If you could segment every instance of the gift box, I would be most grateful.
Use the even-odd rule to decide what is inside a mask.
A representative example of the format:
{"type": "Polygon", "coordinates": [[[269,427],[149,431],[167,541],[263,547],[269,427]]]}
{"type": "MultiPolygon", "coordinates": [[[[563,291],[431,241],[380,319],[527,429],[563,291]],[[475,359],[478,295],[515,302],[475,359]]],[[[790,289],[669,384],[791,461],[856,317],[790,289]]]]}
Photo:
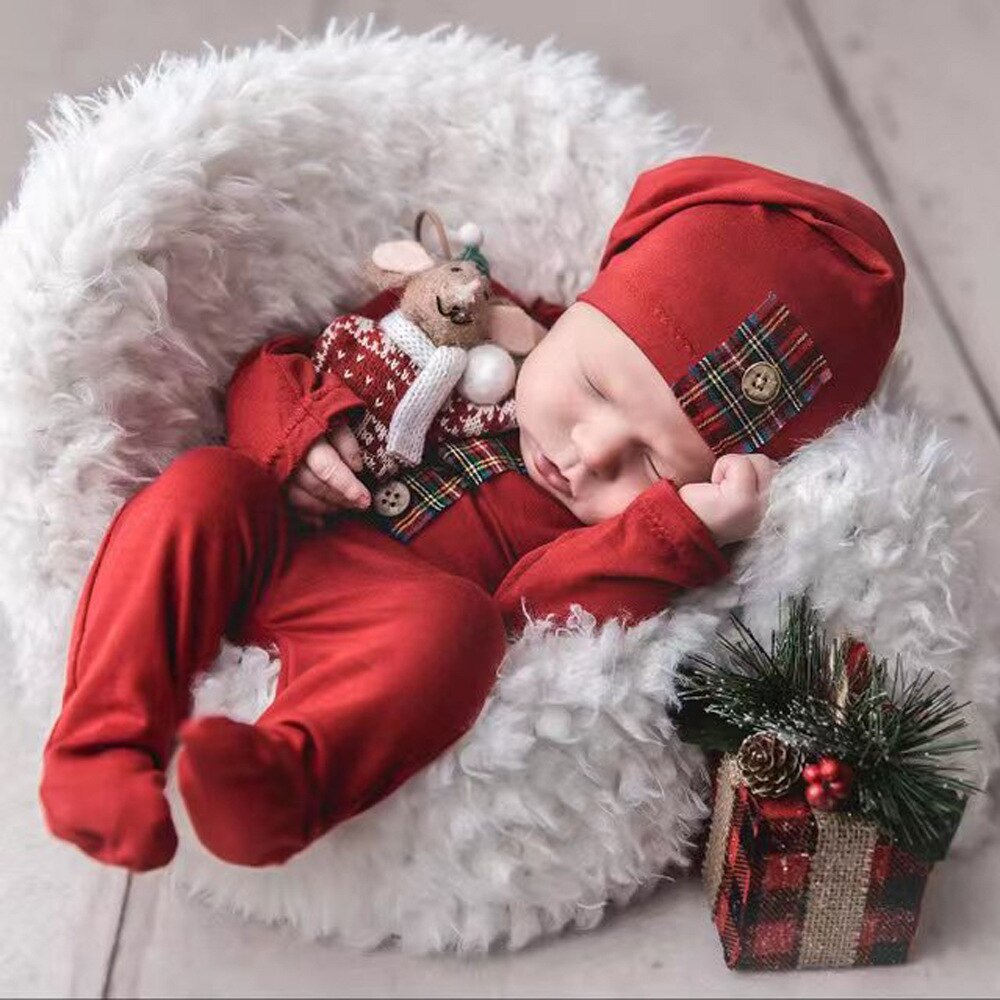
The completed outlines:
{"type": "Polygon", "coordinates": [[[742,781],[733,755],[724,755],[714,775],[714,809],[701,869],[728,967],[759,970],[897,964],[905,961],[918,924],[921,901],[931,864],[893,844],[876,825],[854,814],[813,810],[799,793],[771,799],[754,796],[742,781]]]}

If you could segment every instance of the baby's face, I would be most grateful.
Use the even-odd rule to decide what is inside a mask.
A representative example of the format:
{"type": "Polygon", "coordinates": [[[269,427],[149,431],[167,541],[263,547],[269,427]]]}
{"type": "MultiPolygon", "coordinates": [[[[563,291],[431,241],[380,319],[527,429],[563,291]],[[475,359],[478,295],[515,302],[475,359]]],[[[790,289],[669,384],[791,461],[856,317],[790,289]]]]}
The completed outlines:
{"type": "Polygon", "coordinates": [[[601,312],[583,301],[571,305],[523,361],[516,384],[515,397],[522,453],[531,479],[559,500],[584,524],[593,524],[621,513],[638,495],[659,479],[668,478],[676,484],[708,481],[716,458],[678,403],[669,386],[639,347],[615,324],[601,312]]]}

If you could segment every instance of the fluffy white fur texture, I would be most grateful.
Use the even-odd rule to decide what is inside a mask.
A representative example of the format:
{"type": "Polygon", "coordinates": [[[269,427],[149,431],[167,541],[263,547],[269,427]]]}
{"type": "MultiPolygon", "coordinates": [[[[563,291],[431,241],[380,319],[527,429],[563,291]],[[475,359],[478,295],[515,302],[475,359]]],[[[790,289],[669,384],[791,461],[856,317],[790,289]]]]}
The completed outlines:
{"type": "MultiPolygon", "coordinates": [[[[458,30],[416,36],[337,29],[333,21],[322,39],[190,59],[164,56],[147,77],[85,99],[58,98],[45,130],[39,128],[18,199],[0,233],[0,606],[10,638],[5,676],[36,720],[39,746],[56,709],[74,607],[91,560],[114,510],[185,448],[221,440],[221,399],[236,359],[265,337],[287,329],[315,329],[364,295],[356,264],[375,241],[404,235],[416,209],[430,204],[451,220],[474,219],[484,227],[495,274],[514,289],[568,302],[592,277],[604,237],[638,170],[695,150],[704,136],[650,111],[640,88],[623,89],[602,78],[591,55],[562,55],[546,43],[531,53],[458,30]]],[[[779,473],[765,524],[741,553],[732,579],[684,598],[671,609],[627,631],[613,621],[600,629],[582,608],[566,628],[536,620],[511,648],[495,690],[470,733],[397,792],[279,869],[252,870],[226,866],[205,855],[186,829],[174,872],[179,883],[223,906],[369,948],[391,938],[410,951],[515,947],[568,925],[593,927],[608,908],[654,888],[666,868],[687,862],[693,831],[705,816],[702,756],[678,742],[664,714],[679,658],[709,645],[733,607],[761,630],[774,626],[778,596],[809,587],[832,626],[852,630],[879,652],[902,651],[911,663],[952,670],[983,706],[996,704],[997,660],[974,624],[989,621],[971,526],[978,508],[961,457],[911,405],[894,375],[872,405],[799,452],[779,473]]],[[[267,703],[277,666],[265,651],[224,646],[214,671],[198,690],[197,709],[254,718],[267,703]]]]}

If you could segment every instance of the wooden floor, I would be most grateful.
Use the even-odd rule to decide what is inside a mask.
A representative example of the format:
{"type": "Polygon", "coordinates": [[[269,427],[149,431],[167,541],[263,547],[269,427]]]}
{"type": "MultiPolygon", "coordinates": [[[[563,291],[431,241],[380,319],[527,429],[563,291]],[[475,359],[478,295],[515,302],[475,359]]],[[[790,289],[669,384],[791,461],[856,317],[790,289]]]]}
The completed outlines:
{"type": "MultiPolygon", "coordinates": [[[[196,52],[204,40],[219,48],[274,38],[279,23],[299,37],[320,31],[332,15],[348,20],[375,12],[377,26],[423,30],[451,20],[531,46],[552,35],[563,49],[596,51],[610,77],[644,84],[656,104],[673,110],[681,122],[705,124],[713,129],[705,151],[738,156],[843,188],[878,207],[896,234],[909,267],[903,342],[923,399],[970,455],[979,483],[1000,496],[1000,353],[993,315],[1000,312],[997,241],[1000,216],[1000,3],[995,0],[741,0],[620,0],[616,3],[521,0],[414,0],[370,3],[301,0],[6,0],[0,4],[0,133],[0,183],[13,199],[29,142],[26,121],[44,119],[47,99],[53,92],[86,93],[152,61],[162,49],[196,52]]],[[[67,989],[79,995],[239,994],[632,995],[770,995],[776,988],[819,995],[998,995],[1000,966],[990,944],[1000,889],[1000,852],[984,872],[958,863],[942,867],[943,889],[928,897],[924,931],[933,941],[923,962],[898,970],[857,971],[846,977],[732,978],[721,967],[699,899],[691,887],[646,905],[597,933],[481,964],[417,963],[393,955],[359,956],[297,942],[287,932],[251,927],[171,898],[157,875],[130,880],[115,872],[89,873],[86,923],[57,900],[34,899],[31,919],[17,920],[9,896],[0,915],[0,937],[19,934],[24,981],[2,985],[13,993],[67,989]]],[[[13,809],[34,810],[31,783],[12,773],[13,809]]]]}

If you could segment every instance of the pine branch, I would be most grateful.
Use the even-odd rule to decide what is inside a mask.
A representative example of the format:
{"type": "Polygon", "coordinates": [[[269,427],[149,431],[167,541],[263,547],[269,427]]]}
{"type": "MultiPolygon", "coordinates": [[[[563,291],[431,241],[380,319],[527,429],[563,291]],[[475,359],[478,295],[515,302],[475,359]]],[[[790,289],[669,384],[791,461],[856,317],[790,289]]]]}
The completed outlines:
{"type": "Polygon", "coordinates": [[[828,755],[851,765],[855,773],[855,790],[848,808],[870,819],[905,848],[928,857],[940,857],[954,833],[969,794],[977,790],[957,762],[958,756],[974,751],[979,744],[963,735],[968,728],[963,713],[968,703],[958,704],[951,689],[927,672],[906,677],[899,656],[891,674],[885,660],[869,661],[867,675],[858,680],[847,676],[846,644],[828,638],[806,596],[789,599],[787,622],[779,611],[779,633],[772,632],[770,653],[736,614],[730,614],[736,637],[718,636],[723,655],[718,661],[696,653],[687,657],[679,669],[678,688],[681,706],[677,719],[681,738],[708,749],[732,752],[748,734],[770,730],[812,759],[828,755]]]}

